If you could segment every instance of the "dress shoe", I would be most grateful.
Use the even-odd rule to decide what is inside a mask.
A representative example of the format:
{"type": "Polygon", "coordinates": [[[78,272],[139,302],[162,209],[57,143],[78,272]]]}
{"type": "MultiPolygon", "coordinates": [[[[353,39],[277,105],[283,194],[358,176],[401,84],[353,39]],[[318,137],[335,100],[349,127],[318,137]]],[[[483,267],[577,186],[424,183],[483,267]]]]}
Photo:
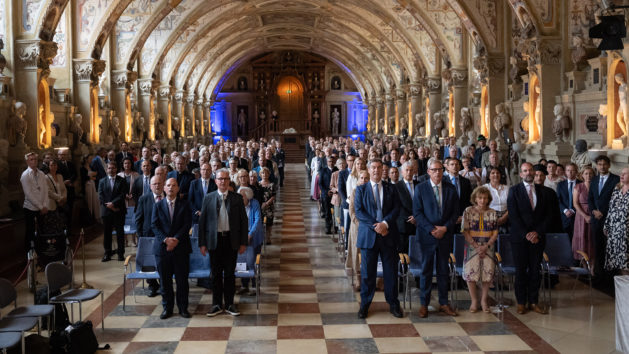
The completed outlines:
{"type": "Polygon", "coordinates": [[[543,308],[539,306],[536,304],[531,304],[530,306],[530,310],[537,313],[542,314],[547,314],[547,311],[543,308]]]}
{"type": "Polygon", "coordinates": [[[457,314],[450,306],[450,305],[445,304],[447,305],[441,305],[439,308],[439,312],[442,312],[450,316],[457,316],[457,314]]]}
{"type": "Polygon", "coordinates": [[[117,260],[120,261],[124,261],[125,259],[124,255],[120,255],[119,253],[117,260]]]}
{"type": "Polygon", "coordinates": [[[526,306],[521,304],[518,304],[517,307],[517,313],[520,314],[526,314],[528,312],[526,306]]]}
{"type": "Polygon", "coordinates": [[[163,311],[160,316],[160,319],[164,320],[172,316],[173,313],[172,310],[163,310],[163,311]]]}
{"type": "Polygon", "coordinates": [[[223,311],[220,305],[213,305],[211,309],[206,315],[209,317],[213,317],[223,312],[223,311]]]}
{"type": "Polygon", "coordinates": [[[236,293],[237,295],[241,295],[245,294],[249,292],[249,288],[247,287],[243,287],[239,289],[236,293]]]}
{"type": "Polygon", "coordinates": [[[361,307],[358,312],[358,317],[359,319],[363,319],[367,318],[368,312],[368,307],[361,307]]]}
{"type": "Polygon", "coordinates": [[[236,305],[233,304],[226,307],[225,312],[233,316],[240,316],[240,312],[236,306],[236,305]]]}
{"type": "Polygon", "coordinates": [[[190,318],[191,316],[191,314],[187,311],[189,310],[182,310],[184,311],[180,311],[179,313],[182,318],[190,318]]]}
{"type": "Polygon", "coordinates": [[[149,297],[157,297],[155,296],[159,295],[159,289],[155,288],[151,288],[149,293],[148,296],[149,297]]]}
{"type": "Polygon", "coordinates": [[[394,317],[399,318],[403,318],[403,314],[401,310],[399,305],[395,305],[390,307],[390,312],[394,317]]]}
{"type": "Polygon", "coordinates": [[[101,262],[107,262],[111,260],[111,256],[109,254],[105,254],[102,259],[101,262]]]}
{"type": "Polygon", "coordinates": [[[419,317],[422,318],[426,318],[428,315],[428,308],[426,306],[422,305],[421,304],[419,311],[419,317]]]}

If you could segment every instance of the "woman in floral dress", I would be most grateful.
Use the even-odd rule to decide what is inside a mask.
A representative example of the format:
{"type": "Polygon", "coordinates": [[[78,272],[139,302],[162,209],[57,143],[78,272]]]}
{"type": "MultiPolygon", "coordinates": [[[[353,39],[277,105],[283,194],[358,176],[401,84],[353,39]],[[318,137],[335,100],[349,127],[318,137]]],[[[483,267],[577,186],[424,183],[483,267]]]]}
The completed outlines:
{"type": "Polygon", "coordinates": [[[259,184],[259,189],[260,187],[263,196],[261,205],[262,213],[262,218],[266,217],[266,243],[271,245],[271,235],[274,217],[274,204],[276,197],[277,188],[275,183],[270,182],[270,170],[266,167],[261,167],[260,174],[261,180],[259,184]]]}
{"type": "Polygon", "coordinates": [[[620,177],[620,182],[616,187],[613,192],[609,208],[609,212],[605,220],[604,227],[604,234],[608,237],[607,242],[605,266],[605,270],[614,271],[618,270],[622,275],[629,275],[629,259],[628,250],[629,220],[629,168],[623,168],[620,177]]]}
{"type": "Polygon", "coordinates": [[[495,244],[498,234],[497,212],[489,207],[492,197],[490,191],[485,187],[477,187],[473,192],[471,196],[471,201],[474,205],[467,208],[463,214],[462,229],[467,245],[465,252],[463,268],[463,279],[467,282],[471,299],[470,312],[477,312],[479,303],[476,289],[478,281],[482,283],[481,306],[484,312],[489,312],[488,299],[489,287],[493,280],[496,264],[494,259],[495,249],[495,244]]]}

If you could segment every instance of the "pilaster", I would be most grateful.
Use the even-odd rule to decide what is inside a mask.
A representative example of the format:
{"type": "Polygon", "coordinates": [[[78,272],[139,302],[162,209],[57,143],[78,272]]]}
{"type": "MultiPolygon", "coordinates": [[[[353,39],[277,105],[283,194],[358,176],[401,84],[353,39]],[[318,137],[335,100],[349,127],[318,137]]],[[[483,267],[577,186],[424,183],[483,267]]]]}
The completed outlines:
{"type": "MultiPolygon", "coordinates": [[[[100,131],[101,119],[99,115],[98,87],[99,79],[105,70],[106,62],[102,60],[90,59],[73,59],[74,79],[74,102],[83,118],[82,122],[84,131],[89,134],[88,141],[92,143],[100,143],[100,131]]],[[[102,127],[104,131],[108,127],[102,127]]]]}

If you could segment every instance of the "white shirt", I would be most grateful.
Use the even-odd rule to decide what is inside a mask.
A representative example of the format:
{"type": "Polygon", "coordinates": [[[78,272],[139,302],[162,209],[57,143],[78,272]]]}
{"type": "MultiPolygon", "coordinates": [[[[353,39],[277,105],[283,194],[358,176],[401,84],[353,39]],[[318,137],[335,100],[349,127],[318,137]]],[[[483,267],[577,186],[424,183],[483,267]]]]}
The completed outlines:
{"type": "Polygon", "coordinates": [[[357,178],[351,175],[349,175],[347,180],[346,183],[346,188],[347,202],[349,205],[350,201],[350,195],[351,197],[353,191],[356,189],[357,183],[357,178]]]}
{"type": "Polygon", "coordinates": [[[537,203],[537,198],[536,194],[535,187],[534,183],[529,184],[525,182],[521,182],[524,184],[526,191],[528,197],[529,189],[532,189],[533,200],[533,204],[535,208],[537,203]]]}
{"type": "MultiPolygon", "coordinates": [[[[383,188],[384,182],[381,180],[378,184],[379,197],[380,203],[380,207],[382,208],[384,200],[383,199],[383,188]]],[[[376,183],[372,181],[370,181],[370,185],[372,190],[372,193],[374,193],[376,183]]],[[[382,221],[387,227],[388,229],[388,224],[386,221],[382,220],[382,221]]],[[[375,199],[375,193],[374,195],[374,201],[375,199]]],[[[384,215],[384,210],[383,212],[383,217],[384,215]]]]}
{"type": "Polygon", "coordinates": [[[39,211],[48,205],[48,187],[45,175],[41,170],[28,168],[22,173],[20,180],[25,197],[23,207],[32,211],[39,211]],[[34,175],[35,171],[37,175],[34,175]]]}
{"type": "Polygon", "coordinates": [[[64,183],[63,182],[63,178],[60,173],[55,176],[50,174],[46,175],[46,179],[48,187],[48,198],[47,207],[49,211],[57,210],[57,203],[62,199],[67,199],[67,191],[64,183]]]}
{"type": "Polygon", "coordinates": [[[489,207],[499,212],[503,212],[507,211],[507,204],[508,192],[509,188],[504,185],[500,185],[497,189],[492,187],[490,183],[484,185],[490,192],[492,197],[492,201],[489,205],[489,207]]]}

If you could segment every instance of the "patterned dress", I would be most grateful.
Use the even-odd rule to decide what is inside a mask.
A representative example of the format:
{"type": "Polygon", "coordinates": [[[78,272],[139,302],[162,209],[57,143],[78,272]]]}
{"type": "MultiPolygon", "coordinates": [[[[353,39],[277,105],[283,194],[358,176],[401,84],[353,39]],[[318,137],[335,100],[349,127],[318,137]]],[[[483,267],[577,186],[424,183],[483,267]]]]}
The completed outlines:
{"type": "Polygon", "coordinates": [[[609,208],[609,211],[604,224],[604,229],[607,233],[607,245],[606,252],[605,269],[610,270],[624,270],[629,269],[628,240],[629,230],[629,192],[623,194],[621,188],[616,188],[613,192],[609,208]]]}
{"type": "MultiPolygon", "coordinates": [[[[495,252],[495,244],[489,247],[485,257],[481,258],[477,249],[468,244],[465,250],[465,254],[463,268],[463,278],[465,281],[484,282],[490,282],[493,280],[496,263],[494,258],[495,252]]],[[[488,243],[492,235],[497,228],[497,215],[496,211],[492,209],[488,209],[482,212],[478,211],[474,206],[469,206],[463,214],[462,227],[463,232],[467,230],[476,243],[480,245],[488,243]]]]}
{"type": "MultiPolygon", "coordinates": [[[[262,191],[263,198],[263,203],[266,203],[270,199],[276,195],[277,189],[275,183],[269,183],[267,186],[259,185],[260,190],[262,191]]],[[[266,225],[273,226],[274,210],[274,203],[267,206],[262,208],[262,218],[266,217],[266,225]]]]}

